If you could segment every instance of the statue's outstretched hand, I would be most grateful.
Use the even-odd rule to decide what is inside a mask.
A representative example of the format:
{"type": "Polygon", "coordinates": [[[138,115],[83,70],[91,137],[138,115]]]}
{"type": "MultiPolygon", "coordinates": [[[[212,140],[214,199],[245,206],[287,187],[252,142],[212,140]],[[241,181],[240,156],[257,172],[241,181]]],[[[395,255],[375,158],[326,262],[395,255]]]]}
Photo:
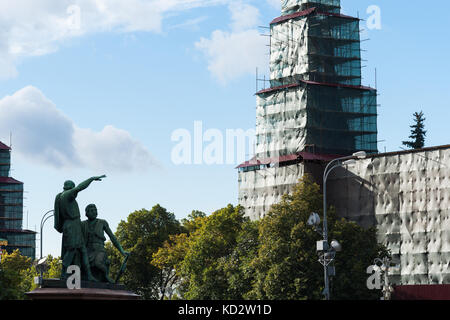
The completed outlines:
{"type": "Polygon", "coordinates": [[[100,176],[94,177],[94,180],[97,181],[102,181],[103,178],[106,178],[106,175],[104,175],[100,176]]]}

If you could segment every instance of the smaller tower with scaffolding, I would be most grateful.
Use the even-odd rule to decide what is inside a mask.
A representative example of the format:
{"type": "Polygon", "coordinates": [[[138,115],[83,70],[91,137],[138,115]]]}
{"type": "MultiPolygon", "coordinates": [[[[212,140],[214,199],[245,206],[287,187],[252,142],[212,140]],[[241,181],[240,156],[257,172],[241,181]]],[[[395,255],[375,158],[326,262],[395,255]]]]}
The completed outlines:
{"type": "Polygon", "coordinates": [[[11,148],[0,142],[0,238],[7,240],[8,244],[5,248],[7,252],[11,252],[18,248],[22,255],[35,259],[36,236],[36,232],[23,229],[23,183],[11,177],[10,178],[11,158],[11,148]]]}

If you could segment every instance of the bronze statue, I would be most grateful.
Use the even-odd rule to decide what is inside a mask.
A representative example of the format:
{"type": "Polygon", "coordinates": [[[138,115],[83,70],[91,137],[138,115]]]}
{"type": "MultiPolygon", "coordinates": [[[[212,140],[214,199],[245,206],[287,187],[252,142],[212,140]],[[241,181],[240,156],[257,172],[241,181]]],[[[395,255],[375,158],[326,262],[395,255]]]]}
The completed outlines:
{"type": "Polygon", "coordinates": [[[83,231],[85,236],[87,252],[92,274],[101,282],[115,283],[109,276],[110,259],[108,259],[104,244],[106,240],[104,233],[108,235],[112,243],[119,251],[123,256],[127,257],[130,254],[124,250],[111,230],[107,222],[101,219],[97,219],[97,207],[93,204],[89,204],[85,210],[88,220],[82,222],[83,231]]]}
{"type": "Polygon", "coordinates": [[[79,207],[76,198],[79,192],[85,189],[94,181],[100,181],[107,176],[103,175],[104,176],[92,177],[76,186],[74,182],[68,180],[64,184],[64,191],[60,193],[56,196],[54,210],[54,226],[57,231],[63,234],[61,254],[62,262],[62,272],[61,279],[66,279],[68,275],[66,274],[67,268],[71,265],[78,265],[82,271],[82,277],[90,281],[97,281],[91,272],[87,250],[83,233],[79,207]]]}

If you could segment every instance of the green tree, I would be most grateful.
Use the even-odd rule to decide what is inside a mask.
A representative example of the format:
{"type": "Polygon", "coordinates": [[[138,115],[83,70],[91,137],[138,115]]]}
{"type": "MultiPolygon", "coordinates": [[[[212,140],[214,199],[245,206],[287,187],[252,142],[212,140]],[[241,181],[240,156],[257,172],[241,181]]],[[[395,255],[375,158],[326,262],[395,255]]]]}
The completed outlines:
{"type": "MultiPolygon", "coordinates": [[[[322,197],[319,186],[313,182],[307,174],[294,189],[292,195],[285,195],[279,204],[273,205],[269,213],[260,221],[259,232],[259,248],[257,256],[252,263],[256,272],[253,290],[248,296],[255,299],[284,300],[323,299],[322,293],[324,285],[323,278],[323,267],[319,264],[316,249],[316,241],[321,240],[321,235],[314,231],[307,223],[308,218],[312,212],[322,213],[322,197]]],[[[330,239],[336,239],[342,244],[343,250],[337,254],[336,263],[337,276],[333,279],[332,294],[333,299],[370,299],[379,297],[381,293],[369,291],[366,287],[366,268],[371,265],[376,257],[382,257],[387,254],[386,249],[377,243],[376,230],[372,229],[363,229],[353,222],[349,222],[343,219],[337,219],[335,212],[332,208],[327,213],[330,239]]]]}
{"type": "Polygon", "coordinates": [[[215,212],[206,218],[201,225],[189,238],[189,245],[184,259],[181,264],[181,276],[187,281],[182,296],[187,299],[213,300],[220,299],[241,299],[251,288],[251,281],[241,282],[239,280],[247,280],[246,276],[238,273],[246,271],[241,262],[245,261],[245,243],[251,243],[245,235],[250,225],[248,218],[244,217],[242,207],[230,205],[215,212]],[[246,282],[250,287],[244,288],[246,282]]]}
{"type": "Polygon", "coordinates": [[[259,228],[258,230],[259,221],[252,221],[246,220],[242,226],[242,228],[238,234],[236,240],[236,244],[231,254],[225,258],[221,260],[221,266],[223,269],[228,280],[228,294],[227,298],[232,300],[251,299],[252,297],[251,293],[253,284],[255,280],[255,269],[252,263],[257,256],[259,245],[259,228]]]}
{"type": "Polygon", "coordinates": [[[3,255],[0,265],[0,300],[20,300],[25,299],[25,293],[31,290],[31,283],[27,275],[32,263],[31,258],[29,258],[20,254],[19,250],[16,250],[9,254],[7,253],[3,255]]]}
{"type": "MultiPolygon", "coordinates": [[[[160,296],[160,287],[164,280],[160,269],[151,264],[153,254],[169,239],[170,235],[175,235],[180,233],[184,230],[180,223],[175,219],[175,215],[159,205],[155,205],[150,211],[143,209],[132,213],[128,216],[127,221],[121,221],[115,234],[124,249],[130,253],[127,268],[122,279],[125,285],[131,290],[143,296],[144,299],[158,299],[160,296]]],[[[109,243],[106,244],[107,250],[111,258],[111,273],[114,279],[121,264],[121,258],[117,250],[109,243]]]]}
{"type": "Polygon", "coordinates": [[[161,282],[159,286],[160,290],[160,299],[172,299],[174,295],[177,295],[178,289],[182,284],[182,278],[180,272],[182,263],[188,250],[189,244],[189,237],[187,233],[183,233],[175,235],[171,235],[168,241],[165,242],[163,246],[154,254],[151,263],[160,270],[161,274],[160,278],[161,282]]]}
{"type": "Polygon", "coordinates": [[[181,222],[189,234],[194,232],[199,229],[207,216],[204,212],[196,210],[193,210],[188,216],[186,219],[182,219],[181,222]]]}
{"type": "Polygon", "coordinates": [[[404,145],[412,149],[422,149],[425,145],[425,139],[427,131],[424,130],[424,123],[426,119],[422,111],[419,113],[415,112],[413,116],[414,116],[414,120],[415,124],[411,126],[411,135],[408,137],[413,140],[407,141],[403,141],[403,145],[404,145]]]}
{"type": "Polygon", "coordinates": [[[203,224],[208,219],[205,213],[194,209],[186,218],[181,221],[184,228],[184,232],[177,235],[171,235],[169,240],[165,242],[163,246],[153,255],[152,264],[160,269],[165,276],[161,278],[165,280],[160,287],[161,291],[161,298],[174,299],[178,298],[184,292],[188,286],[188,277],[182,277],[182,264],[188,251],[191,239],[195,238],[195,233],[203,224]]]}
{"type": "MultiPolygon", "coordinates": [[[[47,268],[43,274],[43,279],[59,279],[61,274],[62,266],[62,262],[60,257],[53,257],[52,255],[48,255],[46,261],[47,268]]],[[[26,281],[30,283],[31,290],[37,289],[38,285],[34,283],[34,278],[40,276],[40,275],[36,268],[36,261],[26,272],[26,281]]]]}

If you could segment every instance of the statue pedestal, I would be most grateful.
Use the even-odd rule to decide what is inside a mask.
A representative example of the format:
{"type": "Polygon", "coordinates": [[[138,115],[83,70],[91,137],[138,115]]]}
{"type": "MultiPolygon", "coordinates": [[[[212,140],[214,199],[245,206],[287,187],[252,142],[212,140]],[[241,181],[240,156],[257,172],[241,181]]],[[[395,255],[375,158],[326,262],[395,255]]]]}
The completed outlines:
{"type": "Polygon", "coordinates": [[[131,292],[127,291],[123,285],[82,281],[81,284],[81,289],[67,289],[65,281],[57,279],[44,279],[41,287],[31,292],[26,293],[27,297],[32,300],[138,300],[142,297],[131,292]]]}

